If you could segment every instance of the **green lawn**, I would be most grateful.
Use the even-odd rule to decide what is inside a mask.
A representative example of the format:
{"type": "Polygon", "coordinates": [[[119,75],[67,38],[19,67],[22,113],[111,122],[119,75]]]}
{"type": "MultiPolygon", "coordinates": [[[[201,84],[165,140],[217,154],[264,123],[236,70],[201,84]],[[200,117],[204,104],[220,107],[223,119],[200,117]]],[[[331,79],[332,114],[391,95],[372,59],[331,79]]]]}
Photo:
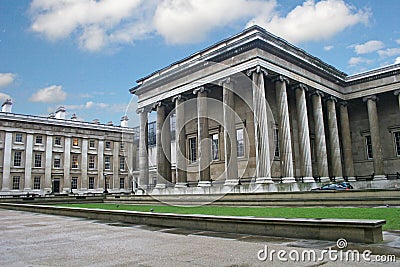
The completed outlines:
{"type": "Polygon", "coordinates": [[[300,207],[230,207],[208,206],[187,207],[169,206],[141,205],[113,204],[95,203],[90,204],[62,204],[62,206],[69,207],[76,207],[102,209],[117,210],[122,210],[141,211],[148,212],[153,208],[154,212],[167,213],[194,214],[224,215],[239,216],[271,217],[284,218],[330,218],[353,219],[384,219],[387,223],[383,226],[383,230],[400,230],[400,208],[344,208],[312,207],[308,208],[300,207]]]}

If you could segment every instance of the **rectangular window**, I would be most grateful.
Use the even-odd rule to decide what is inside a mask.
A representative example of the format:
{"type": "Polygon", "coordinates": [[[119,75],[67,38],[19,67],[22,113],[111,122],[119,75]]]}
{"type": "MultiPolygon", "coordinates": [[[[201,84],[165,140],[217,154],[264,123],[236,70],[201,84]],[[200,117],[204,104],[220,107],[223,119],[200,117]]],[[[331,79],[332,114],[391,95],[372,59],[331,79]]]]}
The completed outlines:
{"type": "Polygon", "coordinates": [[[21,166],[22,154],[22,152],[20,151],[15,151],[14,154],[14,162],[13,160],[14,166],[18,167],[21,166]]]}
{"type": "Polygon", "coordinates": [[[79,140],[76,138],[74,138],[72,142],[72,144],[74,147],[78,147],[79,145],[79,140]]]}
{"type": "Polygon", "coordinates": [[[110,141],[106,141],[105,144],[105,148],[107,149],[111,149],[111,142],[110,141]]]}
{"type": "Polygon", "coordinates": [[[95,155],[89,155],[89,161],[88,168],[91,169],[95,169],[95,162],[96,158],[95,155]]]}
{"type": "Polygon", "coordinates": [[[120,170],[123,170],[121,171],[125,170],[125,157],[121,156],[120,159],[119,166],[120,164],[120,170]]]}
{"type": "Polygon", "coordinates": [[[171,136],[171,140],[175,140],[176,134],[176,116],[174,113],[170,118],[170,122],[171,136]]]}
{"type": "Polygon", "coordinates": [[[371,136],[369,135],[367,136],[365,136],[366,152],[367,159],[373,159],[373,155],[372,144],[371,136]]]}
{"type": "Polygon", "coordinates": [[[71,184],[71,189],[77,189],[78,187],[77,188],[78,182],[78,178],[76,177],[72,177],[71,184]]]}
{"type": "Polygon", "coordinates": [[[400,132],[394,132],[394,140],[396,152],[396,156],[399,157],[400,155],[400,132]]]}
{"type": "Polygon", "coordinates": [[[244,135],[242,127],[241,129],[236,129],[237,145],[237,157],[244,157],[244,135]]]}
{"type": "Polygon", "coordinates": [[[124,189],[125,187],[125,178],[120,178],[120,189],[124,189]]]}
{"type": "Polygon", "coordinates": [[[61,166],[61,155],[59,154],[55,154],[54,157],[53,167],[56,168],[60,168],[61,166]]]}
{"type": "Polygon", "coordinates": [[[274,156],[275,158],[279,158],[280,156],[279,138],[279,130],[278,128],[274,128],[274,141],[275,147],[274,156]]]}
{"type": "Polygon", "coordinates": [[[191,137],[193,138],[189,138],[189,159],[191,163],[192,163],[196,162],[197,158],[197,146],[196,137],[191,137]]]}
{"type": "Polygon", "coordinates": [[[94,189],[94,177],[89,177],[88,181],[89,185],[88,183],[88,189],[94,189]]]}
{"type": "Polygon", "coordinates": [[[12,189],[15,190],[19,190],[20,188],[20,176],[13,176],[13,180],[12,189]]]}
{"type": "Polygon", "coordinates": [[[42,189],[41,188],[41,177],[39,176],[35,176],[34,179],[33,189],[36,190],[42,189]]]}
{"type": "Polygon", "coordinates": [[[22,143],[23,139],[22,133],[16,133],[15,138],[15,142],[18,143],[22,143]]]}
{"type": "Polygon", "coordinates": [[[104,159],[104,167],[106,170],[110,170],[111,166],[110,161],[110,156],[105,156],[104,159]]]}
{"type": "Polygon", "coordinates": [[[34,158],[34,167],[42,167],[42,154],[40,153],[35,153],[34,158]]]}
{"type": "Polygon", "coordinates": [[[95,148],[95,140],[89,140],[89,148],[95,148]]]}
{"type": "Polygon", "coordinates": [[[38,144],[43,144],[43,136],[39,135],[35,137],[35,143],[38,144]]]}
{"type": "Polygon", "coordinates": [[[57,146],[61,146],[61,137],[57,136],[55,138],[54,144],[57,146]]]}
{"type": "Polygon", "coordinates": [[[122,142],[120,144],[120,149],[121,151],[125,150],[125,144],[126,143],[122,142]]]}
{"type": "Polygon", "coordinates": [[[153,146],[156,145],[156,122],[152,122],[148,124],[148,144],[149,146],[153,146]]]}
{"type": "Polygon", "coordinates": [[[76,154],[74,154],[72,155],[71,168],[77,169],[79,166],[79,156],[76,154]]]}
{"type": "Polygon", "coordinates": [[[216,134],[212,134],[212,160],[218,160],[219,158],[219,137],[218,133],[216,134]]]}

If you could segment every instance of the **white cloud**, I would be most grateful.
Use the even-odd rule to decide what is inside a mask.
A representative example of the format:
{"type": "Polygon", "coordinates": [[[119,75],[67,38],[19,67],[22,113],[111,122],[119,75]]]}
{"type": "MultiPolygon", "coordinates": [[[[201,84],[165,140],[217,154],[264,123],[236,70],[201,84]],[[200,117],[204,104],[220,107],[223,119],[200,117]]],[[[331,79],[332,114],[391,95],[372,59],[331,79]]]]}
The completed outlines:
{"type": "Polygon", "coordinates": [[[158,33],[162,35],[168,43],[191,43],[203,40],[207,33],[217,27],[221,27],[231,25],[236,21],[245,19],[248,20],[255,16],[267,15],[271,13],[276,5],[276,1],[244,0],[217,1],[213,0],[164,0],[158,5],[153,19],[154,25],[158,33]]]}
{"type": "Polygon", "coordinates": [[[16,75],[12,73],[0,73],[0,87],[4,87],[9,85],[10,84],[15,80],[16,75]]]}
{"type": "Polygon", "coordinates": [[[395,41],[397,42],[396,43],[400,44],[400,39],[399,39],[395,41]]]}
{"type": "Polygon", "coordinates": [[[63,87],[61,86],[57,86],[53,85],[45,88],[40,89],[35,93],[31,96],[30,101],[35,102],[51,103],[63,101],[67,98],[67,93],[63,91],[63,87]]]}
{"type": "Polygon", "coordinates": [[[374,61],[361,57],[351,57],[349,61],[348,62],[350,66],[355,66],[361,64],[370,64],[374,61]]]}
{"type": "Polygon", "coordinates": [[[329,51],[333,49],[335,47],[332,45],[328,45],[330,46],[326,46],[323,48],[325,51],[329,51]]]}
{"type": "Polygon", "coordinates": [[[358,54],[365,54],[373,52],[383,48],[384,47],[384,43],[380,41],[376,40],[371,40],[363,44],[358,44],[354,46],[355,52],[358,54]]]}
{"type": "Polygon", "coordinates": [[[390,48],[383,50],[379,50],[378,53],[381,57],[389,57],[393,56],[400,55],[400,48],[390,48]]]}
{"type": "Polygon", "coordinates": [[[250,24],[259,24],[276,35],[282,37],[287,40],[294,43],[299,43],[307,41],[317,41],[323,39],[327,39],[349,27],[359,23],[367,23],[370,15],[369,11],[358,10],[347,4],[342,0],[324,0],[316,2],[313,0],[306,0],[303,4],[298,6],[291,11],[284,17],[275,14],[272,18],[265,16],[260,16],[251,21],[250,24]]]}
{"type": "Polygon", "coordinates": [[[30,7],[30,12],[32,19],[31,30],[43,35],[51,40],[59,40],[75,34],[78,37],[79,45],[82,49],[92,51],[98,51],[110,44],[110,43],[131,41],[141,34],[135,35],[135,31],[130,31],[131,36],[125,36],[125,39],[115,38],[116,33],[119,37],[118,30],[125,27],[128,23],[132,28],[134,24],[140,23],[141,15],[145,10],[140,10],[152,5],[154,1],[130,0],[101,0],[97,1],[89,0],[33,0],[30,7]]]}
{"type": "Polygon", "coordinates": [[[395,60],[394,64],[400,64],[400,57],[397,57],[395,60]]]}

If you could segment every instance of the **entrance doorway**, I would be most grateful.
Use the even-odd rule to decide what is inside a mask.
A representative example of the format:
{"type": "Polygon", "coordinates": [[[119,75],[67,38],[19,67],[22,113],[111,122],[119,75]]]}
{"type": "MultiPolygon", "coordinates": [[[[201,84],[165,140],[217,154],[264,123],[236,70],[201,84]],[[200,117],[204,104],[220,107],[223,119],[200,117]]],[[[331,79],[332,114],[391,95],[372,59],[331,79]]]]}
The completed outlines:
{"type": "Polygon", "coordinates": [[[60,180],[58,179],[54,179],[53,182],[53,193],[60,193],[60,180]]]}

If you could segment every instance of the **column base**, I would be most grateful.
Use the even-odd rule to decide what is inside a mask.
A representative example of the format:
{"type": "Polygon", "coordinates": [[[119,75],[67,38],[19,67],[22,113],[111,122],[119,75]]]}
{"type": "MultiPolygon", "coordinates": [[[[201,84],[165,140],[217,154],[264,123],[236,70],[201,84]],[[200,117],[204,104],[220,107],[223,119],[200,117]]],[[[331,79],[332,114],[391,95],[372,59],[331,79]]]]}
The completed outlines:
{"type": "Polygon", "coordinates": [[[179,182],[181,183],[176,183],[175,186],[175,188],[187,188],[188,186],[188,184],[184,182],[179,182]]]}
{"type": "Polygon", "coordinates": [[[203,187],[210,187],[211,185],[211,181],[199,181],[198,185],[196,186],[203,187]]]}
{"type": "Polygon", "coordinates": [[[386,180],[387,180],[386,176],[384,175],[374,175],[373,181],[386,180]]]}
{"type": "Polygon", "coordinates": [[[323,183],[330,182],[330,178],[328,177],[320,177],[320,181],[323,183]]]}
{"type": "Polygon", "coordinates": [[[348,182],[356,182],[357,181],[355,177],[354,176],[350,176],[347,178],[348,182]]]}
{"type": "Polygon", "coordinates": [[[335,177],[335,181],[337,182],[341,182],[345,180],[344,179],[343,177],[335,177]]]}
{"type": "Polygon", "coordinates": [[[295,183],[296,181],[294,177],[283,177],[282,179],[282,183],[295,183]]]}
{"type": "Polygon", "coordinates": [[[165,184],[157,183],[155,187],[155,189],[163,189],[167,188],[167,185],[165,184]]]}
{"type": "Polygon", "coordinates": [[[234,186],[239,184],[239,179],[229,179],[225,180],[224,186],[234,186]]]}
{"type": "Polygon", "coordinates": [[[312,177],[303,177],[303,182],[306,183],[314,183],[315,181],[316,180],[312,177]]]}
{"type": "Polygon", "coordinates": [[[257,177],[255,183],[258,184],[270,184],[274,183],[271,177],[257,177]]]}

